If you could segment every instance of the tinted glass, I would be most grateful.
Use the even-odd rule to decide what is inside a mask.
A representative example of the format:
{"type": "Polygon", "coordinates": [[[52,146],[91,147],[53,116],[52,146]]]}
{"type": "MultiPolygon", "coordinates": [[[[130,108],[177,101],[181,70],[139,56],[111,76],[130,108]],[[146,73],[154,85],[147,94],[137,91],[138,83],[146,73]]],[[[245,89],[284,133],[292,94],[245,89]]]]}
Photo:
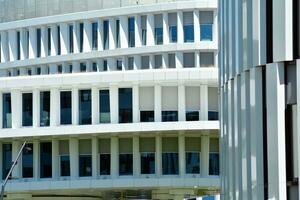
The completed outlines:
{"type": "Polygon", "coordinates": [[[20,37],[20,31],[17,31],[17,60],[20,60],[20,55],[21,51],[19,50],[21,50],[20,47],[20,42],[21,44],[20,37]]]}
{"type": "Polygon", "coordinates": [[[178,121],[178,111],[162,111],[162,120],[163,122],[178,121]]]}
{"type": "Polygon", "coordinates": [[[33,107],[32,102],[32,93],[23,93],[22,96],[22,126],[32,126],[32,111],[33,107]]]}
{"type": "Polygon", "coordinates": [[[155,28],[155,42],[158,46],[159,45],[163,43],[163,28],[155,28]]]}
{"type": "Polygon", "coordinates": [[[103,22],[103,47],[104,49],[108,49],[109,41],[109,37],[108,33],[109,27],[109,22],[110,21],[106,20],[104,21],[103,22]]]}
{"type": "Polygon", "coordinates": [[[69,25],[69,47],[70,53],[73,53],[73,25],[69,25]]]}
{"type": "Polygon", "coordinates": [[[42,142],[44,143],[40,143],[40,177],[43,178],[50,178],[52,175],[52,143],[50,142],[42,142]]]}
{"type": "Polygon", "coordinates": [[[170,26],[169,29],[169,42],[172,43],[176,43],[177,41],[177,26],[170,26]]]}
{"type": "Polygon", "coordinates": [[[48,50],[48,55],[51,55],[51,28],[48,28],[47,31],[47,36],[48,50]]]}
{"type": "Polygon", "coordinates": [[[209,153],[209,175],[219,175],[219,153],[209,153]]]}
{"type": "Polygon", "coordinates": [[[199,111],[187,111],[186,114],[186,121],[198,121],[199,119],[199,111]]]}
{"type": "Polygon", "coordinates": [[[91,155],[80,155],[79,158],[79,176],[82,177],[87,176],[91,176],[92,174],[92,160],[91,155]]]}
{"type": "Polygon", "coordinates": [[[143,122],[154,122],[154,111],[140,111],[140,121],[143,122]]]}
{"type": "Polygon", "coordinates": [[[99,23],[96,22],[92,23],[92,48],[93,50],[97,50],[98,48],[98,24],[99,23]]]}
{"type": "Polygon", "coordinates": [[[155,172],[155,153],[141,153],[141,174],[154,174],[155,172]]]}
{"type": "Polygon", "coordinates": [[[50,124],[50,93],[49,91],[45,91],[40,93],[40,126],[49,126],[50,124]]]}
{"type": "Polygon", "coordinates": [[[60,176],[70,176],[70,156],[68,155],[61,155],[60,158],[60,176]]]}
{"type": "Polygon", "coordinates": [[[174,175],[178,174],[178,153],[162,153],[162,165],[163,175],[174,175]]]}
{"type": "Polygon", "coordinates": [[[119,88],[119,123],[131,123],[132,121],[132,89],[130,88],[119,88]]]}
{"type": "Polygon", "coordinates": [[[11,167],[12,163],[12,144],[3,144],[2,148],[3,148],[2,156],[3,156],[2,160],[3,164],[2,179],[5,179],[11,167]]]}
{"type": "Polygon", "coordinates": [[[60,55],[61,53],[61,47],[60,32],[60,26],[57,26],[57,50],[58,50],[57,54],[60,55]]]}
{"type": "Polygon", "coordinates": [[[132,175],[133,171],[133,155],[131,154],[120,154],[119,157],[119,175],[132,175]]]}
{"type": "Polygon", "coordinates": [[[100,175],[110,175],[110,154],[100,154],[100,175]]]}
{"type": "Polygon", "coordinates": [[[64,125],[67,124],[71,124],[72,122],[72,95],[71,91],[63,91],[61,92],[60,93],[60,124],[64,125]]]}
{"type": "Polygon", "coordinates": [[[192,25],[185,25],[184,28],[184,42],[194,42],[194,26],[192,25]]]}
{"type": "Polygon", "coordinates": [[[12,124],[12,123],[11,119],[12,120],[11,116],[12,118],[11,103],[11,95],[10,93],[7,93],[3,94],[3,103],[2,107],[3,106],[2,114],[3,120],[2,118],[3,122],[3,128],[11,128],[12,124]]]}
{"type": "Polygon", "coordinates": [[[22,153],[22,174],[23,178],[32,178],[33,176],[33,145],[32,143],[30,144],[26,144],[26,145],[22,153]]]}
{"type": "Polygon", "coordinates": [[[36,42],[37,48],[37,57],[40,57],[41,55],[41,29],[39,28],[37,29],[36,30],[36,38],[37,42],[36,40],[37,44],[36,42]]]}
{"type": "Polygon", "coordinates": [[[208,120],[218,120],[219,119],[218,114],[218,112],[216,111],[208,111],[208,120]]]}
{"type": "Polygon", "coordinates": [[[85,24],[81,23],[79,25],[79,51],[82,52],[83,50],[83,37],[84,25],[85,24]]]}
{"type": "Polygon", "coordinates": [[[80,125],[91,124],[91,90],[80,90],[79,93],[79,123],[80,125]]]}
{"type": "Polygon", "coordinates": [[[213,28],[212,24],[201,24],[200,27],[200,37],[201,41],[212,41],[213,38],[212,33],[212,26],[213,28]]]}
{"type": "Polygon", "coordinates": [[[199,174],[200,172],[200,157],[199,152],[186,152],[186,173],[191,174],[199,174]]]}
{"type": "Polygon", "coordinates": [[[120,46],[120,21],[118,20],[116,20],[116,34],[115,32],[116,36],[116,47],[119,48],[120,46]]]}
{"type": "Polygon", "coordinates": [[[134,17],[130,17],[129,19],[128,17],[128,38],[129,36],[128,41],[128,46],[130,47],[134,47],[135,45],[135,26],[134,28],[135,19],[134,17]]]}
{"type": "Polygon", "coordinates": [[[100,109],[100,123],[110,123],[110,103],[109,90],[101,90],[99,91],[100,109]]]}

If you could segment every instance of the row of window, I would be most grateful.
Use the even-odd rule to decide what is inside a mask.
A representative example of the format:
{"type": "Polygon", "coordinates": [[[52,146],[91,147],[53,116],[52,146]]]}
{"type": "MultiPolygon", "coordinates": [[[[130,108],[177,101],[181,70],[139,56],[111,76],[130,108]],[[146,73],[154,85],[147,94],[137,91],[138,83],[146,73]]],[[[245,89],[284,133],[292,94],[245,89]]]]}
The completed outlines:
{"type": "MultiPolygon", "coordinates": [[[[178,140],[176,137],[162,137],[162,152],[161,157],[162,175],[179,175],[179,156],[177,144],[178,140]]],[[[156,174],[155,164],[155,158],[157,155],[155,152],[155,138],[140,138],[140,149],[139,153],[140,159],[140,174],[156,174]]],[[[186,148],[185,157],[185,174],[200,174],[201,146],[200,137],[198,138],[185,138],[185,144],[186,148]]],[[[118,167],[120,176],[125,175],[133,175],[133,163],[132,142],[132,138],[120,138],[119,141],[118,167]]],[[[78,164],[79,170],[79,177],[92,176],[92,165],[91,144],[91,140],[87,139],[79,140],[79,160],[78,164]]],[[[52,142],[41,142],[39,145],[39,160],[40,178],[52,178],[52,142]]],[[[97,160],[99,168],[98,175],[111,175],[111,162],[110,139],[99,139],[100,146],[97,160]]],[[[59,140],[59,147],[59,172],[60,176],[65,177],[70,176],[70,163],[69,142],[66,140],[59,140]]],[[[33,143],[28,143],[21,156],[22,174],[22,178],[33,178],[33,151],[35,151],[33,143]]],[[[209,175],[219,175],[219,164],[218,139],[210,139],[210,144],[211,146],[209,154],[209,175]]],[[[12,160],[12,144],[7,143],[3,145],[3,153],[2,157],[3,167],[2,177],[5,178],[10,168],[12,160]]]]}
{"type": "MultiPolygon", "coordinates": [[[[161,119],[163,122],[174,121],[178,121],[178,88],[174,86],[170,87],[163,87],[162,94],[162,104],[161,119]]],[[[133,123],[133,97],[132,88],[118,88],[118,123],[133,123]]],[[[140,87],[139,98],[140,122],[154,122],[154,87],[140,87]]],[[[196,87],[186,87],[186,121],[198,121],[200,118],[200,88],[195,86],[196,87]]],[[[79,125],[92,124],[92,92],[89,88],[83,90],[79,90],[78,97],[79,125]]],[[[72,91],[60,91],[60,98],[56,100],[60,102],[60,124],[65,125],[72,124],[72,91]]],[[[111,95],[107,88],[103,90],[99,90],[99,123],[111,123],[110,102],[111,95]]],[[[40,121],[38,125],[42,127],[50,125],[50,91],[41,91],[39,94],[40,100],[39,111],[40,109],[39,117],[40,121]]],[[[22,93],[22,126],[33,126],[33,93],[22,93]]],[[[12,124],[12,101],[10,93],[4,93],[2,97],[3,101],[3,110],[2,116],[3,128],[11,128],[12,124]]],[[[209,105],[208,120],[218,120],[217,93],[216,88],[209,88],[209,93],[208,97],[209,105]]]]}
{"type": "MultiPolygon", "coordinates": [[[[163,44],[163,34],[168,34],[170,43],[176,43],[178,39],[178,18],[177,13],[168,13],[167,17],[168,25],[168,33],[163,33],[163,14],[155,14],[154,19],[146,19],[151,16],[149,15],[138,16],[138,19],[134,17],[128,17],[126,22],[124,25],[121,19],[113,19],[100,21],[72,23],[72,24],[52,26],[47,28],[26,29],[23,31],[17,31],[15,35],[8,36],[8,33],[3,32],[1,35],[0,42],[2,46],[13,45],[13,55],[9,55],[8,49],[0,58],[1,62],[12,61],[8,56],[12,56],[16,60],[27,58],[32,58],[63,54],[62,51],[67,51],[63,53],[84,52],[94,50],[96,50],[120,48],[122,43],[120,35],[121,29],[125,32],[126,38],[126,47],[136,47],[135,40],[137,32],[140,32],[142,45],[153,45],[148,42],[147,37],[150,37],[148,28],[153,29],[154,40],[154,44],[158,45],[163,44]],[[140,23],[135,27],[136,20],[140,23]],[[153,25],[149,26],[152,22],[151,21],[153,20],[153,25]],[[138,26],[139,30],[135,30],[138,26]],[[87,46],[87,50],[83,49],[87,46]],[[62,50],[62,44],[63,46],[64,50],[62,50]],[[102,48],[98,45],[101,44],[102,48]]],[[[199,11],[200,27],[200,41],[213,41],[213,11],[199,11]]],[[[184,42],[194,42],[195,35],[194,30],[194,12],[183,12],[183,36],[184,42]]]]}

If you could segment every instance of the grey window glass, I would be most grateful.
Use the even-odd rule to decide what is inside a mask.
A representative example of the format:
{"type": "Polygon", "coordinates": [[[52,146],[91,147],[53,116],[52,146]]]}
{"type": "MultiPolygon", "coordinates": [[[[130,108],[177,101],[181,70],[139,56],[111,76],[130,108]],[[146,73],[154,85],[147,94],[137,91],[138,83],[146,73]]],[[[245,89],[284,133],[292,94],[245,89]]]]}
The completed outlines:
{"type": "Polygon", "coordinates": [[[111,154],[105,153],[102,154],[101,152],[100,157],[100,175],[110,175],[110,164],[111,160],[110,155],[111,154]]]}
{"type": "Polygon", "coordinates": [[[150,65],[149,67],[149,56],[141,56],[141,69],[149,69],[150,65]]]}
{"type": "Polygon", "coordinates": [[[177,41],[177,13],[170,13],[168,14],[168,18],[169,34],[169,42],[172,43],[176,43],[177,41]]]}
{"type": "Polygon", "coordinates": [[[195,67],[195,55],[192,51],[192,53],[184,53],[183,56],[183,64],[184,68],[191,68],[195,67]]]}
{"type": "Polygon", "coordinates": [[[60,176],[70,176],[70,156],[68,155],[61,155],[60,158],[60,176]]]}
{"type": "Polygon", "coordinates": [[[184,42],[194,42],[194,33],[193,16],[193,12],[184,12],[183,14],[184,36],[184,42]]]}
{"type": "Polygon", "coordinates": [[[108,49],[109,47],[109,22],[110,21],[107,20],[103,21],[103,47],[104,49],[108,49]]]}
{"type": "Polygon", "coordinates": [[[170,53],[172,54],[168,54],[168,68],[175,68],[176,66],[175,57],[175,53],[170,53]]]}
{"type": "Polygon", "coordinates": [[[132,88],[119,88],[119,123],[131,123],[132,121],[132,88]]]}
{"type": "Polygon", "coordinates": [[[146,23],[147,19],[147,16],[141,16],[141,23],[142,37],[142,45],[146,45],[147,37],[147,24],[146,26],[147,22],[146,23]]]}
{"type": "Polygon", "coordinates": [[[57,68],[57,73],[60,74],[62,73],[62,65],[58,65],[57,68]]]}
{"type": "Polygon", "coordinates": [[[47,37],[48,51],[48,55],[51,55],[51,28],[47,28],[47,37]]]}
{"type": "Polygon", "coordinates": [[[92,174],[92,159],[91,155],[79,155],[79,176],[82,177],[91,176],[92,174]]]}
{"type": "Polygon", "coordinates": [[[32,126],[33,119],[32,116],[33,103],[32,100],[32,93],[23,93],[22,96],[22,126],[32,126]]]}
{"type": "Polygon", "coordinates": [[[178,153],[162,153],[162,167],[163,175],[177,175],[179,173],[178,168],[178,153]]]}
{"type": "Polygon", "coordinates": [[[25,178],[32,178],[33,176],[33,144],[31,143],[27,143],[22,153],[22,177],[25,178]]]}
{"type": "Polygon", "coordinates": [[[43,91],[45,92],[40,92],[40,126],[49,126],[50,124],[50,92],[48,91],[43,91]]]}
{"type": "Polygon", "coordinates": [[[214,67],[214,53],[212,52],[201,52],[200,55],[200,66],[203,67],[214,67]]]}
{"type": "Polygon", "coordinates": [[[134,26],[135,22],[135,18],[133,17],[129,17],[128,20],[128,46],[130,47],[134,47],[135,45],[135,28],[134,26]]]}
{"type": "Polygon", "coordinates": [[[40,177],[43,178],[51,178],[52,176],[52,143],[50,142],[41,142],[40,145],[40,177]]]}
{"type": "MultiPolygon", "coordinates": [[[[20,48],[21,41],[20,38],[20,31],[17,31],[17,60],[20,60],[20,51],[21,53],[20,48]]],[[[1,44],[1,40],[0,42],[1,44]]],[[[0,59],[1,61],[1,57],[0,59]]]]}
{"type": "Polygon", "coordinates": [[[178,121],[178,111],[162,111],[162,122],[178,121]]]}
{"type": "Polygon", "coordinates": [[[2,153],[2,162],[3,166],[2,173],[2,179],[5,179],[11,167],[12,163],[12,144],[3,144],[2,147],[3,148],[2,153]]]}
{"type": "Polygon", "coordinates": [[[213,152],[209,153],[209,175],[219,175],[220,170],[219,167],[219,153],[211,153],[213,152]]]}
{"type": "Polygon", "coordinates": [[[120,48],[120,20],[116,20],[116,34],[115,32],[116,36],[116,47],[119,48],[120,48]]]}
{"type": "Polygon", "coordinates": [[[91,124],[91,90],[80,90],[79,93],[79,124],[82,125],[91,124]]]}
{"type": "Polygon", "coordinates": [[[96,62],[93,62],[92,65],[92,70],[93,72],[97,72],[98,70],[98,66],[96,62]]]}
{"type": "Polygon", "coordinates": [[[140,121],[143,122],[154,122],[154,111],[140,111],[140,121]]]}
{"type": "Polygon", "coordinates": [[[158,45],[163,44],[163,23],[162,14],[158,14],[154,16],[155,26],[155,44],[158,45]]]}
{"type": "Polygon", "coordinates": [[[26,30],[25,34],[26,46],[26,50],[27,52],[26,57],[28,60],[29,55],[28,51],[29,53],[29,30],[26,30]]]}
{"type": "Polygon", "coordinates": [[[103,60],[103,71],[107,71],[108,69],[108,67],[107,60],[103,60]]]}
{"type": "Polygon", "coordinates": [[[73,32],[73,25],[69,25],[69,47],[70,53],[73,53],[74,51],[74,47],[73,32]]]}
{"type": "Polygon", "coordinates": [[[80,63],[80,72],[86,72],[86,63],[80,63]]]}
{"type": "Polygon", "coordinates": [[[155,64],[155,69],[159,69],[162,68],[162,55],[156,55],[154,56],[155,64]]]}
{"type": "Polygon", "coordinates": [[[154,174],[155,172],[155,153],[151,152],[153,153],[143,153],[139,154],[141,155],[141,174],[154,174]]]}
{"type": "Polygon", "coordinates": [[[119,175],[132,175],[133,173],[133,155],[128,153],[123,153],[125,154],[119,154],[119,175]]]}
{"type": "Polygon", "coordinates": [[[199,121],[199,111],[186,111],[186,121],[199,121]]]}
{"type": "Polygon", "coordinates": [[[100,123],[110,123],[110,103],[109,90],[100,90],[99,93],[100,109],[100,123]]]}
{"type": "Polygon", "coordinates": [[[93,22],[92,25],[92,48],[93,50],[97,50],[98,48],[98,24],[97,22],[93,22]]]}
{"type": "Polygon", "coordinates": [[[79,25],[79,52],[82,52],[83,50],[83,39],[84,25],[85,24],[81,23],[79,25]]]}
{"type": "Polygon", "coordinates": [[[3,128],[11,128],[12,126],[12,117],[11,98],[11,94],[9,93],[4,93],[2,97],[3,99],[2,112],[3,128]]]}
{"type": "Polygon", "coordinates": [[[199,15],[200,23],[200,40],[203,41],[212,41],[213,39],[213,12],[211,11],[200,11],[200,17],[199,15]]]}
{"type": "Polygon", "coordinates": [[[58,50],[57,54],[60,55],[61,55],[61,47],[60,32],[60,26],[57,26],[57,50],[58,50]]]}
{"type": "Polygon", "coordinates": [[[127,63],[128,70],[133,70],[134,66],[134,57],[128,57],[128,65],[127,63]]]}
{"type": "Polygon", "coordinates": [[[200,156],[199,152],[186,152],[186,173],[189,174],[199,174],[200,172],[200,156]]]}
{"type": "Polygon", "coordinates": [[[36,30],[36,43],[37,47],[36,45],[37,49],[37,57],[40,57],[41,55],[41,29],[39,28],[37,29],[36,30]]]}
{"type": "Polygon", "coordinates": [[[116,63],[117,67],[117,70],[121,71],[122,69],[122,59],[117,59],[116,63]]]}
{"type": "Polygon", "coordinates": [[[73,123],[72,122],[72,95],[71,91],[64,91],[60,92],[60,124],[64,125],[73,123]]]}

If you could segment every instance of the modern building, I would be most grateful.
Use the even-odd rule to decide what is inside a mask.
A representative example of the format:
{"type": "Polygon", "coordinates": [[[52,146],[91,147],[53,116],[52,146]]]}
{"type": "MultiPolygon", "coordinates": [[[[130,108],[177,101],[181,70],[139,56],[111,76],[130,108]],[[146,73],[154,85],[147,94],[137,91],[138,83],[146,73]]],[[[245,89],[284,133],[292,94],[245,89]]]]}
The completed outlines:
{"type": "Polygon", "coordinates": [[[221,105],[220,109],[221,133],[221,186],[222,190],[221,195],[222,199],[299,199],[300,150],[299,146],[300,138],[300,107],[296,105],[300,100],[300,60],[300,30],[300,6],[299,1],[287,0],[269,0],[263,1],[255,0],[231,1],[219,1],[220,10],[219,14],[220,34],[220,43],[219,60],[221,105]]]}
{"type": "Polygon", "coordinates": [[[31,199],[35,200],[64,199],[180,199],[203,195],[218,193],[220,185],[219,172],[219,159],[218,84],[217,51],[218,47],[217,0],[190,0],[186,1],[152,0],[94,0],[82,1],[70,0],[44,1],[2,0],[0,4],[0,61],[0,139],[0,179],[5,177],[23,142],[27,140],[27,147],[18,163],[6,188],[6,199],[31,199]]]}

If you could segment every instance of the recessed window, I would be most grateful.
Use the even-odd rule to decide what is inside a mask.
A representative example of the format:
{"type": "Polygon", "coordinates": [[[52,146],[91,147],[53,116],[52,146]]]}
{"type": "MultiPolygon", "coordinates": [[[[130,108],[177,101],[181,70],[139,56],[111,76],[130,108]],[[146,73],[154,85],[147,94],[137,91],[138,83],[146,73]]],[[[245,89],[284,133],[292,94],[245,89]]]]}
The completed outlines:
{"type": "Polygon", "coordinates": [[[92,70],[93,72],[97,72],[98,70],[98,66],[96,62],[93,62],[92,65],[92,70]]]}
{"type": "Polygon", "coordinates": [[[218,88],[214,87],[209,87],[208,90],[208,120],[218,120],[218,88]]]}
{"type": "Polygon", "coordinates": [[[127,67],[128,70],[133,70],[134,66],[134,57],[128,57],[127,61],[128,61],[127,65],[128,69],[127,67]]]}
{"type": "Polygon", "coordinates": [[[194,27],[193,22],[194,24],[193,19],[193,12],[184,12],[183,15],[184,37],[184,42],[194,42],[194,27]]]}
{"type": "Polygon", "coordinates": [[[141,174],[155,174],[155,138],[140,138],[139,145],[140,152],[141,166],[141,174]]]}
{"type": "Polygon", "coordinates": [[[40,125],[41,127],[45,126],[49,126],[50,124],[50,91],[42,91],[44,92],[40,92],[40,125]]]}
{"type": "Polygon", "coordinates": [[[71,124],[72,124],[72,92],[70,91],[61,91],[60,94],[60,124],[64,125],[71,124]]]}
{"type": "Polygon", "coordinates": [[[80,72],[86,72],[87,66],[86,68],[86,63],[80,63],[80,72]]]}
{"type": "Polygon", "coordinates": [[[135,18],[133,17],[129,17],[128,20],[128,46],[130,47],[134,47],[135,45],[135,28],[134,23],[135,25],[135,18]]]}
{"type": "Polygon", "coordinates": [[[211,11],[201,11],[200,14],[200,40],[203,41],[212,41],[213,39],[213,12],[211,11]]]}
{"type": "Polygon", "coordinates": [[[132,144],[132,138],[120,138],[119,141],[119,174],[120,176],[125,175],[132,175],[133,173],[133,163],[132,144]]]}
{"type": "Polygon", "coordinates": [[[33,121],[33,117],[32,112],[33,106],[32,97],[32,93],[23,93],[22,96],[22,126],[32,126],[33,121]]]}
{"type": "Polygon", "coordinates": [[[60,26],[57,26],[57,55],[61,55],[61,46],[60,31],[60,26]]]}
{"type": "Polygon", "coordinates": [[[40,145],[40,177],[43,178],[51,178],[52,176],[52,143],[50,142],[41,142],[40,145]]]}
{"type": "Polygon", "coordinates": [[[100,171],[100,175],[110,175],[110,170],[111,166],[110,164],[111,162],[110,147],[111,149],[110,144],[111,143],[110,139],[100,139],[99,142],[99,151],[100,171]]]}
{"type": "Polygon", "coordinates": [[[119,88],[119,123],[132,123],[132,88],[119,88]]]}
{"type": "MultiPolygon", "coordinates": [[[[20,60],[21,54],[21,47],[19,46],[21,46],[20,31],[17,31],[17,60],[20,60]]],[[[0,59],[1,61],[1,56],[0,59]]],[[[0,42],[1,44],[1,40],[0,42]]]]}
{"type": "Polygon", "coordinates": [[[79,23],[79,52],[83,52],[83,39],[84,25],[83,23],[79,23]]]}
{"type": "Polygon", "coordinates": [[[109,48],[109,22],[108,20],[104,20],[103,23],[103,47],[105,50],[109,48]]]}
{"type": "Polygon", "coordinates": [[[163,44],[163,23],[162,14],[156,14],[158,15],[154,15],[154,19],[155,33],[155,44],[158,45],[163,44]]]}
{"type": "Polygon", "coordinates": [[[49,26],[47,29],[47,37],[48,51],[48,56],[52,55],[51,54],[51,29],[49,26]]]}
{"type": "Polygon", "coordinates": [[[200,87],[198,86],[189,86],[185,87],[185,94],[186,112],[186,121],[197,121],[199,120],[200,102],[200,87]]]}
{"type": "Polygon", "coordinates": [[[87,139],[83,139],[85,140],[79,140],[79,176],[82,177],[88,176],[92,176],[92,163],[91,146],[91,140],[87,139]]]}
{"type": "Polygon", "coordinates": [[[37,57],[40,57],[41,55],[41,29],[39,28],[37,29],[36,30],[36,40],[37,44],[36,42],[37,48],[37,57]]]}
{"type": "Polygon", "coordinates": [[[168,18],[169,34],[169,42],[172,43],[176,43],[177,41],[177,13],[170,13],[168,14],[168,18]]]}
{"type": "Polygon", "coordinates": [[[139,98],[140,116],[140,121],[143,122],[154,122],[154,87],[140,87],[139,90],[139,98]]]}
{"type": "Polygon", "coordinates": [[[12,161],[12,144],[3,144],[2,147],[3,151],[2,149],[2,167],[3,165],[2,174],[2,179],[5,179],[7,175],[8,174],[11,167],[12,161]]]}
{"type": "Polygon", "coordinates": [[[186,68],[194,68],[195,66],[195,54],[194,52],[190,52],[188,53],[184,53],[183,56],[183,67],[186,68]]]}
{"type": "Polygon", "coordinates": [[[147,16],[143,15],[145,16],[141,16],[141,21],[142,37],[142,45],[146,45],[147,41],[147,16]]]}
{"type": "Polygon", "coordinates": [[[159,69],[162,68],[162,55],[155,55],[154,57],[155,63],[155,67],[154,65],[155,69],[159,69]]]}
{"type": "Polygon", "coordinates": [[[22,177],[25,178],[32,178],[33,176],[33,144],[31,143],[27,143],[25,146],[24,150],[22,152],[22,177]]]}
{"type": "Polygon", "coordinates": [[[141,69],[149,69],[150,65],[149,67],[149,56],[141,56],[141,69]]]}
{"type": "Polygon", "coordinates": [[[91,118],[91,90],[80,90],[79,93],[79,124],[82,125],[91,124],[92,119],[91,118]]]}
{"type": "Polygon", "coordinates": [[[60,140],[59,143],[59,152],[60,172],[60,176],[64,177],[69,176],[70,176],[70,163],[69,146],[69,141],[67,140],[60,140]]]}
{"type": "Polygon", "coordinates": [[[12,126],[12,117],[11,98],[11,94],[9,93],[4,93],[2,96],[3,100],[2,111],[2,116],[3,128],[11,128],[12,126]]]}
{"type": "Polygon", "coordinates": [[[97,50],[98,48],[98,24],[97,22],[93,22],[92,25],[92,48],[93,50],[97,50]]]}
{"type": "Polygon", "coordinates": [[[200,67],[214,67],[214,53],[212,52],[200,52],[200,67]]]}
{"type": "Polygon", "coordinates": [[[109,90],[100,90],[99,93],[100,109],[100,123],[110,123],[110,96],[109,90]]]}
{"type": "Polygon", "coordinates": [[[209,175],[219,175],[220,171],[219,164],[219,140],[216,138],[210,138],[209,151],[209,175]]]}
{"type": "Polygon", "coordinates": [[[69,26],[69,49],[70,53],[73,53],[74,51],[74,47],[73,32],[73,26],[71,23],[69,26]]]}
{"type": "Polygon", "coordinates": [[[189,174],[199,174],[200,172],[200,161],[201,143],[201,138],[199,137],[186,137],[185,140],[186,158],[186,173],[189,174]]]}
{"type": "Polygon", "coordinates": [[[122,63],[123,63],[122,59],[117,59],[116,64],[116,66],[117,70],[122,71],[122,63]]]}
{"type": "Polygon", "coordinates": [[[116,33],[115,31],[116,37],[116,48],[120,48],[120,20],[116,20],[116,33]]]}
{"type": "Polygon", "coordinates": [[[176,137],[163,137],[162,140],[162,171],[163,175],[175,175],[179,174],[178,154],[178,138],[176,137]]]}
{"type": "Polygon", "coordinates": [[[164,86],[166,87],[162,87],[162,121],[165,122],[174,121],[178,121],[178,90],[176,86],[164,86]]]}
{"type": "Polygon", "coordinates": [[[171,53],[169,54],[168,55],[168,66],[166,67],[171,68],[175,68],[176,66],[176,64],[175,53],[171,53]]]}

